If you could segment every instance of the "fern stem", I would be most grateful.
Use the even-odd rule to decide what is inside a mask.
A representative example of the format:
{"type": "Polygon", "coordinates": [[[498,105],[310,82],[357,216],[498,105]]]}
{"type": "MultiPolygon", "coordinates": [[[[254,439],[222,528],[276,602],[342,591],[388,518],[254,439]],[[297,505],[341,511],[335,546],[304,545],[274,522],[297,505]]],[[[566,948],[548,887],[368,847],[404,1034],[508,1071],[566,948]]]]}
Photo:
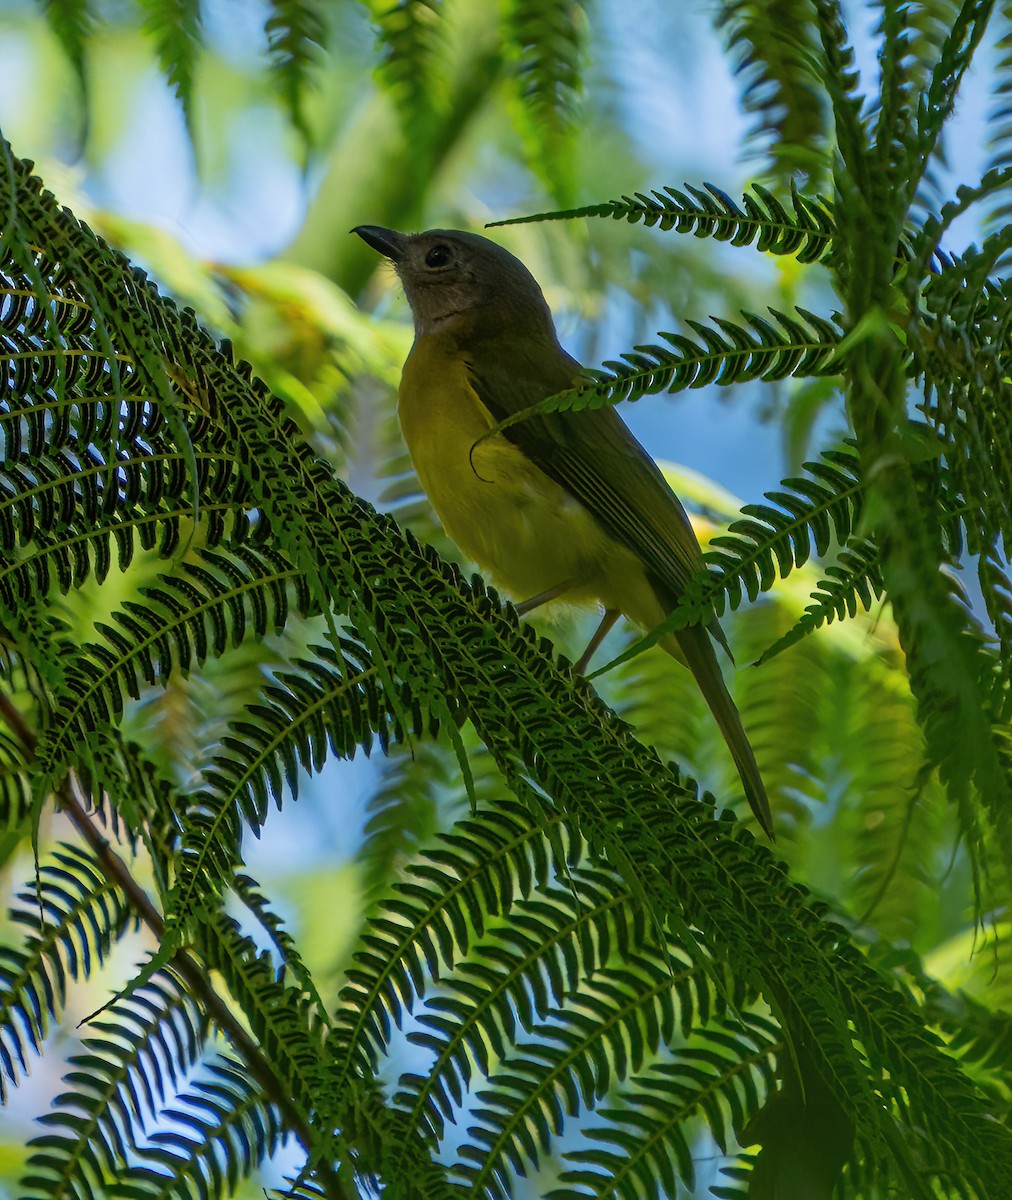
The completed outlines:
{"type": "MultiPolygon", "coordinates": [[[[189,953],[180,949],[168,964],[230,1042],[246,1064],[252,1076],[283,1115],[287,1123],[311,1156],[316,1139],[308,1122],[289,1096],[269,1061],[213,987],[205,973],[189,953]]],[[[84,799],[78,793],[79,784],[70,774],[56,792],[59,805],[94,854],[105,875],[121,889],[128,902],[160,944],[164,941],[165,929],[163,918],[144,889],[133,876],[129,867],[89,817],[84,799]]],[[[34,756],[37,739],[7,695],[0,691],[0,716],[21,743],[28,759],[34,756]]],[[[333,1168],[322,1158],[313,1165],[329,1200],[352,1200],[333,1168]]]]}

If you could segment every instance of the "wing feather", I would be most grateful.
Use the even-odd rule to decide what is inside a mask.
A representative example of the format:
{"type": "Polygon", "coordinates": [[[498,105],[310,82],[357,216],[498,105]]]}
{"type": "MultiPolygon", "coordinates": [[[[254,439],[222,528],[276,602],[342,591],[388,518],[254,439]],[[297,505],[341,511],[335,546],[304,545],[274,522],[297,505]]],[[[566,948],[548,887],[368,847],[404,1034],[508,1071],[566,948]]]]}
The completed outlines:
{"type": "MultiPolygon", "coordinates": [[[[666,610],[672,608],[688,582],[702,566],[701,550],[684,508],[653,461],[612,407],[580,412],[537,414],[506,429],[503,434],[543,471],[589,510],[613,538],[633,551],[645,565],[666,610]]],[[[580,374],[580,366],[559,348],[551,370],[524,371],[523,364],[511,363],[507,369],[468,366],[473,388],[496,421],[500,421],[574,385],[580,374]]]]}

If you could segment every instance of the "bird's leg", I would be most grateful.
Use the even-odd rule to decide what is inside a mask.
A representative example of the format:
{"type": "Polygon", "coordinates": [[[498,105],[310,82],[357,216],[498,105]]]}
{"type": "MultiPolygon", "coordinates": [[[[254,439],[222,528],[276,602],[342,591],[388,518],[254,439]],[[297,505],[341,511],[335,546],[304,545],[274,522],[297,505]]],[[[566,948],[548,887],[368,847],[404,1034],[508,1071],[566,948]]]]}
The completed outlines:
{"type": "Polygon", "coordinates": [[[590,661],[602,642],[614,625],[621,614],[619,610],[606,610],[598,627],[587,646],[583,654],[575,666],[575,672],[584,674],[590,661]]]}
{"type": "Polygon", "coordinates": [[[570,589],[572,585],[571,580],[566,580],[524,601],[514,605],[518,614],[524,616],[544,604],[556,599],[570,589]]]}

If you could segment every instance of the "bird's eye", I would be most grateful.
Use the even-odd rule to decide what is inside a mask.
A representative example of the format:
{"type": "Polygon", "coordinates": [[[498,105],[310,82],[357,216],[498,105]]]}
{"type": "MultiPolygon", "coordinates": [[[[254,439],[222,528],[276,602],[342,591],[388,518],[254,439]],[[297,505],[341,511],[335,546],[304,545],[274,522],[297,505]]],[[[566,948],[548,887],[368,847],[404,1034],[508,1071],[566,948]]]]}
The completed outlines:
{"type": "Polygon", "coordinates": [[[448,246],[442,244],[438,244],[430,249],[425,256],[425,265],[431,268],[439,268],[449,264],[452,257],[451,252],[448,246]]]}

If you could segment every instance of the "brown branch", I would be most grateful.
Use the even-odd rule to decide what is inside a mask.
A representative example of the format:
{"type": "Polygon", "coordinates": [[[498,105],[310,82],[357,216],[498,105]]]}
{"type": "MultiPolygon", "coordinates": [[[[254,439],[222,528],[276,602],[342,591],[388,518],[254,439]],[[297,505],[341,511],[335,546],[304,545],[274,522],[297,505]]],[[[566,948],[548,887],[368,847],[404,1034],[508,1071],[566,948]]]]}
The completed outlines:
{"type": "MultiPolygon", "coordinates": [[[[180,978],[193,998],[199,1003],[246,1063],[251,1075],[283,1115],[287,1125],[299,1138],[308,1154],[312,1153],[313,1137],[311,1127],[290,1096],[266,1055],[214,989],[206,973],[188,952],[180,949],[167,964],[180,978]]],[[[165,928],[163,918],[144,889],[133,876],[128,865],[90,818],[87,803],[74,776],[70,775],[57,791],[57,801],[94,854],[105,876],[120,888],[131,907],[160,943],[164,938],[165,928]]],[[[37,739],[7,695],[0,690],[0,716],[23,747],[27,760],[34,758],[37,739]]],[[[331,1200],[349,1200],[348,1193],[337,1174],[328,1162],[320,1159],[314,1168],[331,1200]]]]}

